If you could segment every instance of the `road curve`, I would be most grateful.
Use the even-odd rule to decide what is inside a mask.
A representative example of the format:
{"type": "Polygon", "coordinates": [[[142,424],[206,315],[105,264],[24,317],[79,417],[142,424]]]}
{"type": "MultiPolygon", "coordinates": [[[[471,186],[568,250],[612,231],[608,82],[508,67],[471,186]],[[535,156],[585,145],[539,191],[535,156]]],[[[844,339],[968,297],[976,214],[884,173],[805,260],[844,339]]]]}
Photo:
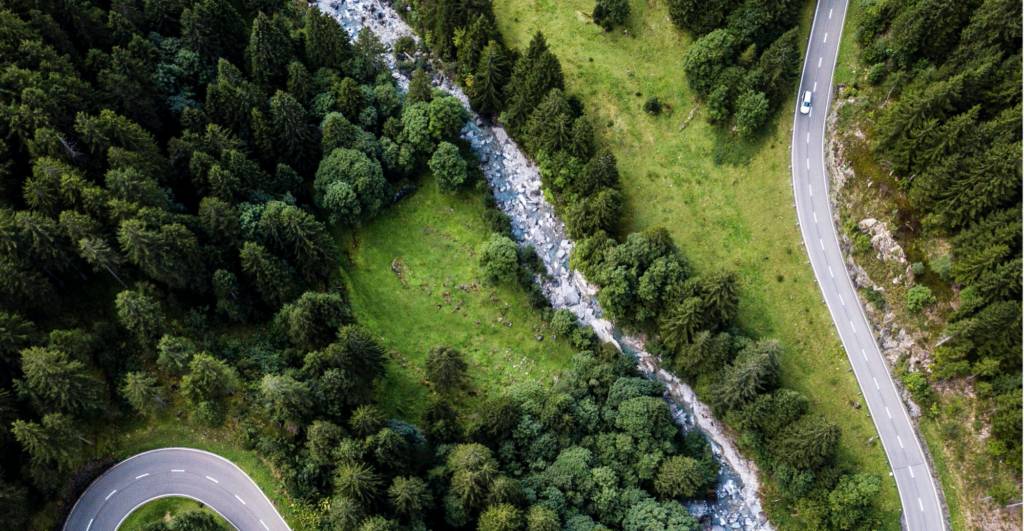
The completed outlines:
{"type": "Polygon", "coordinates": [[[900,495],[906,526],[909,531],[938,531],[946,528],[936,484],[905,407],[898,393],[846,269],[828,198],[829,182],[825,161],[825,129],[832,92],[832,81],[848,0],[818,0],[807,48],[795,111],[791,152],[791,166],[798,221],[813,270],[856,376],[892,469],[900,495]],[[799,114],[799,105],[805,91],[813,92],[810,115],[799,114]]]}
{"type": "Polygon", "coordinates": [[[146,502],[163,497],[182,497],[194,499],[210,507],[239,531],[290,531],[289,527],[262,491],[248,475],[230,461],[213,453],[187,448],[164,448],[138,454],[119,463],[104,473],[89,486],[73,507],[63,527],[63,531],[114,531],[131,512],[146,502]]]}

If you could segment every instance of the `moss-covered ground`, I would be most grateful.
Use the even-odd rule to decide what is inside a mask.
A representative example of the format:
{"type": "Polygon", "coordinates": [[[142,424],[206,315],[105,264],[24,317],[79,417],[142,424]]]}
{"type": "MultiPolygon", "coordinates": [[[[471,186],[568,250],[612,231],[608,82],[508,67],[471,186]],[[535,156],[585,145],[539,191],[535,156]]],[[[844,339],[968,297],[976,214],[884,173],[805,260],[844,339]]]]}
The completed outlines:
{"type": "MultiPolygon", "coordinates": [[[[739,141],[726,130],[708,125],[684,79],[682,60],[692,39],[669,22],[666,0],[630,1],[632,12],[625,28],[608,34],[589,21],[592,0],[495,0],[494,7],[499,27],[508,44],[524,50],[534,32],[541,30],[562,64],[568,92],[581,96],[594,120],[600,144],[612,150],[618,159],[628,211],[623,233],[660,225],[666,227],[699,271],[726,268],[738,271],[743,285],[739,321],[748,334],[777,337],[785,347],[784,383],[812,397],[814,410],[828,416],[842,427],[840,459],[856,470],[875,473],[885,478],[878,504],[883,518],[878,527],[898,529],[899,502],[881,446],[867,442],[877,432],[865,412],[850,405],[862,399],[803,251],[792,205],[789,149],[793,101],[786,102],[762,135],[752,141],[739,141]],[[644,113],[641,104],[653,95],[671,107],[657,117],[644,113]]],[[[786,529],[800,526],[788,513],[774,509],[772,497],[767,499],[774,523],[786,529]]],[[[801,25],[805,35],[809,31],[812,3],[806,4],[801,25]]]]}

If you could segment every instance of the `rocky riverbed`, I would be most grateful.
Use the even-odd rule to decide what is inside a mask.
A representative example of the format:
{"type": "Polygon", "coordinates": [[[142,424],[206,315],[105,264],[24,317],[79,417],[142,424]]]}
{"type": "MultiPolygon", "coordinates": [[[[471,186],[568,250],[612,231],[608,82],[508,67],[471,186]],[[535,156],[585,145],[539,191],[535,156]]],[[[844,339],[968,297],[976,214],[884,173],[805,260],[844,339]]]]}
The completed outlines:
{"type": "MultiPolygon", "coordinates": [[[[759,487],[758,470],[753,462],[742,456],[720,422],[713,417],[709,407],[699,401],[690,387],[660,367],[660,359],[645,352],[643,338],[624,334],[605,318],[596,298],[597,288],[587,282],[580,273],[569,268],[569,256],[574,244],[542,193],[539,171],[500,126],[486,124],[475,114],[462,132],[480,159],[482,169],[501,209],[512,218],[513,231],[520,246],[533,245],[547,267],[549,275],[538,281],[556,309],[567,308],[574,312],[583,324],[592,326],[600,338],[637,357],[639,367],[648,377],[664,382],[675,419],[686,429],[700,429],[710,440],[715,454],[722,464],[715,502],[692,502],[688,508],[712,531],[723,531],[728,529],[767,530],[771,527],[762,511],[757,494],[759,487]]],[[[366,26],[390,48],[401,36],[416,36],[389,4],[379,0],[321,0],[318,4],[321,10],[334,16],[353,36],[366,26]]],[[[459,87],[443,76],[434,75],[434,84],[459,99],[469,109],[468,99],[459,87]]],[[[389,55],[390,66],[401,86],[407,87],[408,79],[394,68],[396,60],[389,55]]]]}

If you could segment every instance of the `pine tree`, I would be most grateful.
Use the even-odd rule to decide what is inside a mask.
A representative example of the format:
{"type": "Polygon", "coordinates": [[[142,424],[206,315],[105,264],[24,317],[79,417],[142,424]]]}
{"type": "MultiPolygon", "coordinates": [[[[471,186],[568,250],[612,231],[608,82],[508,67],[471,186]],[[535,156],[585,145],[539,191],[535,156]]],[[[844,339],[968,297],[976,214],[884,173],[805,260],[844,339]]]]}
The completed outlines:
{"type": "Polygon", "coordinates": [[[150,416],[154,414],[161,402],[159,394],[159,389],[156,383],[156,379],[148,375],[144,372],[132,372],[125,375],[125,379],[120,388],[120,392],[132,407],[140,414],[146,416],[150,416]]]}
{"type": "Polygon", "coordinates": [[[714,404],[725,410],[733,410],[752,400],[759,394],[771,391],[778,384],[779,372],[779,364],[778,355],[781,349],[777,341],[771,340],[763,340],[746,347],[726,370],[721,381],[714,384],[714,404]]]}
{"type": "Polygon", "coordinates": [[[73,464],[76,460],[76,437],[71,420],[68,416],[60,414],[49,414],[43,417],[41,423],[29,422],[20,419],[13,422],[11,432],[27,453],[31,455],[34,461],[56,465],[61,470],[65,471],[71,469],[73,464]]]}
{"type": "Polygon", "coordinates": [[[101,398],[103,385],[98,379],[91,375],[86,367],[81,361],[69,359],[66,353],[51,349],[39,347],[33,347],[22,351],[21,364],[24,377],[19,387],[30,396],[41,401],[45,409],[71,414],[102,408],[101,398]]]}
{"type": "Polygon", "coordinates": [[[446,392],[458,389],[468,381],[466,371],[468,366],[459,350],[445,345],[440,345],[430,350],[425,366],[426,376],[440,392],[446,392]]]}
{"type": "Polygon", "coordinates": [[[116,299],[116,304],[119,320],[123,326],[131,332],[144,344],[150,344],[163,334],[166,324],[166,318],[158,302],[151,297],[141,292],[127,290],[119,293],[116,299]]]}
{"type": "Polygon", "coordinates": [[[255,18],[250,36],[249,45],[246,53],[250,61],[250,70],[255,81],[265,87],[283,87],[287,77],[288,66],[293,57],[292,46],[283,20],[275,13],[272,17],[260,12],[255,18]]]}
{"type": "Polygon", "coordinates": [[[471,90],[471,103],[473,108],[482,115],[492,115],[501,112],[504,104],[504,89],[508,82],[508,77],[510,73],[509,60],[503,45],[491,40],[480,54],[480,59],[473,77],[473,86],[471,90]]]}
{"type": "Polygon", "coordinates": [[[421,68],[417,68],[412,75],[405,100],[407,106],[416,103],[429,103],[432,98],[432,92],[433,90],[430,79],[425,72],[421,68]]]}
{"type": "Polygon", "coordinates": [[[289,93],[278,91],[270,101],[270,107],[276,151],[286,163],[295,168],[307,168],[311,166],[310,148],[315,146],[316,131],[314,127],[308,123],[308,118],[305,110],[289,93]]]}
{"type": "Polygon", "coordinates": [[[84,238],[79,241],[79,255],[97,271],[101,269],[105,270],[118,281],[120,285],[126,289],[129,288],[115,271],[122,261],[121,257],[115,252],[103,238],[84,238]]]}
{"type": "Polygon", "coordinates": [[[189,365],[189,373],[182,378],[181,385],[181,392],[189,402],[193,405],[209,401],[218,402],[226,397],[237,385],[237,371],[223,360],[216,358],[205,352],[195,355],[189,365]]]}
{"type": "Polygon", "coordinates": [[[549,49],[543,35],[538,31],[532,39],[526,53],[516,63],[505,91],[506,99],[506,107],[501,120],[516,134],[524,127],[529,116],[552,88],[562,89],[564,82],[563,74],[558,60],[549,49]]]}
{"type": "Polygon", "coordinates": [[[307,384],[286,375],[278,375],[266,374],[260,384],[260,394],[267,407],[275,417],[284,421],[296,423],[301,423],[303,418],[307,417],[312,405],[309,388],[307,384]]]}
{"type": "Polygon", "coordinates": [[[202,0],[185,9],[181,15],[181,38],[188,48],[198,53],[210,64],[222,57],[229,61],[240,64],[243,46],[245,42],[246,28],[243,20],[227,0],[202,0]]]}
{"type": "Polygon", "coordinates": [[[352,53],[349,35],[344,28],[330,16],[321,12],[318,7],[314,6],[306,10],[305,21],[305,46],[307,61],[311,69],[315,71],[321,68],[329,68],[344,73],[344,65],[352,53]]]}
{"type": "Polygon", "coordinates": [[[259,244],[246,241],[240,252],[240,257],[242,268],[251,280],[267,305],[273,308],[277,307],[291,299],[294,295],[294,289],[289,267],[284,261],[272,254],[259,244]]]}

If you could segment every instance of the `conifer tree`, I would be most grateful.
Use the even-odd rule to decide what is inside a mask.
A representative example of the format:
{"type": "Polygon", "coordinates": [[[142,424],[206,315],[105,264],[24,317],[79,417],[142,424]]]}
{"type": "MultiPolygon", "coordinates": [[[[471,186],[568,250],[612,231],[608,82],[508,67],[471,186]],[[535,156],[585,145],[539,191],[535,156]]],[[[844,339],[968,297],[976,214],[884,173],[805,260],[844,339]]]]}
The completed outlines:
{"type": "Polygon", "coordinates": [[[503,45],[491,40],[480,54],[479,62],[474,73],[471,100],[473,108],[482,115],[490,115],[499,113],[502,109],[504,104],[504,89],[507,83],[510,72],[509,60],[503,45]]]}
{"type": "Polygon", "coordinates": [[[267,305],[273,308],[278,307],[292,298],[295,291],[289,268],[285,262],[268,251],[261,245],[246,241],[239,254],[242,268],[253,283],[267,305]]]}
{"type": "Polygon", "coordinates": [[[351,48],[350,37],[344,28],[330,16],[321,12],[318,7],[314,6],[306,10],[305,21],[305,48],[307,60],[311,70],[315,71],[321,68],[333,69],[339,72],[344,72],[344,64],[351,55],[351,48]]]}
{"type": "Polygon", "coordinates": [[[287,77],[288,66],[293,56],[290,40],[283,22],[278,15],[269,16],[260,11],[254,21],[246,54],[249,58],[250,64],[250,70],[255,81],[265,87],[282,87],[287,77]]]}

